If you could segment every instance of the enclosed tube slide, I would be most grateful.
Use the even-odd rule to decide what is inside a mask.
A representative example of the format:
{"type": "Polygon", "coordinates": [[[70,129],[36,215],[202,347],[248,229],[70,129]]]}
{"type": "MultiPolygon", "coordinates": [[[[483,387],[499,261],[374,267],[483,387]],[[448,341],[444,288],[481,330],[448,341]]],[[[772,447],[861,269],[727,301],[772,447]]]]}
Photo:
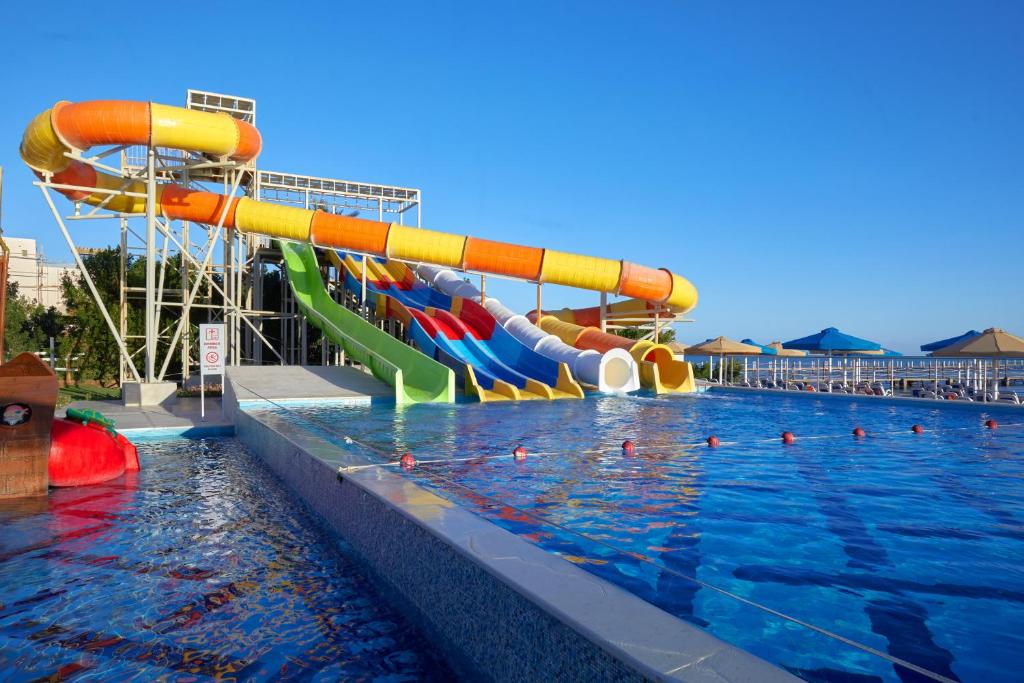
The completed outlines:
{"type": "MultiPolygon", "coordinates": [[[[634,340],[604,332],[595,327],[585,327],[560,320],[551,316],[542,316],[539,328],[560,338],[563,342],[576,348],[605,352],[613,348],[619,348],[627,351],[639,364],[641,384],[657,393],[688,393],[696,390],[692,364],[676,358],[674,353],[668,346],[648,340],[634,340]]],[[[528,318],[533,325],[536,320],[536,311],[531,311],[528,318]]]]}
{"type": "MultiPolygon", "coordinates": [[[[157,188],[157,200],[161,213],[170,218],[223,226],[279,238],[409,261],[612,293],[668,306],[679,313],[691,310],[697,303],[697,291],[688,280],[667,270],[651,268],[632,263],[475,238],[221,195],[167,184],[157,188]]],[[[255,127],[223,113],[210,113],[145,102],[103,100],[78,103],[61,102],[34,118],[24,133],[20,153],[27,166],[64,188],[59,190],[71,199],[96,205],[103,202],[112,211],[142,213],[146,204],[144,183],[98,172],[95,167],[71,157],[91,147],[110,144],[148,145],[192,151],[243,162],[254,159],[261,151],[261,138],[255,127]],[[123,185],[130,195],[109,196],[123,185]]]]}
{"type": "MultiPolygon", "coordinates": [[[[680,312],[671,308],[647,301],[629,299],[608,304],[605,309],[605,319],[613,321],[617,324],[628,326],[640,324],[622,321],[621,319],[628,319],[649,321],[660,315],[663,319],[680,312]]],[[[584,327],[601,327],[601,310],[599,306],[573,309],[567,308],[543,311],[544,316],[550,316],[556,319],[584,327]]]]}
{"type": "MultiPolygon", "coordinates": [[[[566,344],[556,336],[545,332],[532,323],[525,317],[514,313],[495,298],[489,297],[483,300],[483,308],[494,317],[495,321],[526,347],[550,359],[567,364],[576,378],[583,383],[597,387],[599,391],[610,393],[622,393],[640,389],[638,363],[625,351],[620,349],[610,349],[604,353],[593,350],[580,350],[566,344]]],[[[417,274],[440,291],[450,296],[465,298],[479,304],[482,299],[480,292],[473,285],[451,270],[424,265],[415,268],[417,274]]]]}

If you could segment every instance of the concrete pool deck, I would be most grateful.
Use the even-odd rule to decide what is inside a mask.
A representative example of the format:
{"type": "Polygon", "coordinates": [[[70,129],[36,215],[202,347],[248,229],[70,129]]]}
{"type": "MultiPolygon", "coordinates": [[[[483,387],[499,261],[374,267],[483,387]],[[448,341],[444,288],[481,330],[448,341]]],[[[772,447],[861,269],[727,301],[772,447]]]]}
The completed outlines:
{"type": "MultiPolygon", "coordinates": [[[[202,417],[200,398],[182,397],[172,399],[155,406],[124,406],[120,400],[93,400],[72,402],[68,407],[98,411],[115,422],[116,429],[129,437],[145,436],[170,437],[228,436],[234,433],[234,423],[222,414],[222,402],[220,398],[207,398],[205,421],[202,417]]],[[[61,409],[56,412],[57,417],[64,417],[67,409],[61,409]]]]}
{"type": "Polygon", "coordinates": [[[351,366],[240,366],[227,368],[224,385],[225,415],[231,420],[238,409],[250,409],[280,405],[366,405],[394,400],[394,389],[369,374],[351,366]]]}

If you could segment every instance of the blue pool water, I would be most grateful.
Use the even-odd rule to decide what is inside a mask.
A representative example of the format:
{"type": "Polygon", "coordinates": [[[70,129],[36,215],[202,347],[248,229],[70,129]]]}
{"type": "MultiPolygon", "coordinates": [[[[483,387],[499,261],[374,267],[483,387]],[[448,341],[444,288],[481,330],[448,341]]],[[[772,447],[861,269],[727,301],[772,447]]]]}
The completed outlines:
{"type": "Polygon", "coordinates": [[[406,621],[382,601],[338,546],[326,539],[316,523],[234,439],[195,441],[178,440],[139,445],[143,471],[97,486],[52,491],[47,500],[0,503],[0,680],[197,681],[220,679],[262,681],[387,681],[450,680],[450,672],[431,656],[429,646],[406,621]]]}
{"type": "Polygon", "coordinates": [[[409,449],[421,463],[409,475],[504,527],[692,623],[812,681],[1021,681],[1024,645],[1024,415],[994,414],[1001,424],[995,431],[982,427],[985,415],[968,411],[786,397],[716,394],[702,396],[603,398],[573,401],[447,406],[291,409],[282,412],[344,445],[344,435],[373,448],[382,463],[409,449]],[[532,453],[524,462],[514,462],[508,452],[519,443],[532,453]],[[628,437],[640,446],[635,456],[624,455],[618,445],[628,437]],[[785,429],[797,434],[797,443],[784,447],[777,437],[785,429]],[[869,433],[862,441],[849,436],[857,424],[869,433]],[[703,442],[712,433],[723,445],[711,450],[703,442]],[[909,431],[914,422],[926,427],[922,436],[909,431]]]}

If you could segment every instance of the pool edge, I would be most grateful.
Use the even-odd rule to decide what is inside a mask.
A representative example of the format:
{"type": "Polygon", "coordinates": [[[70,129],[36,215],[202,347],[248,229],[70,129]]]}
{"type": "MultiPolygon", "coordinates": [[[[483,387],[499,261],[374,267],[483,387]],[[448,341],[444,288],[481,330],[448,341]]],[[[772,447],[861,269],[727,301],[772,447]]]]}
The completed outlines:
{"type": "Polygon", "coordinates": [[[380,466],[337,473],[339,467],[365,463],[362,458],[297,427],[271,413],[253,414],[237,411],[236,434],[331,530],[343,538],[387,595],[435,640],[456,669],[469,678],[488,680],[543,680],[796,681],[790,674],[683,621],[413,483],[407,478],[380,466]]]}

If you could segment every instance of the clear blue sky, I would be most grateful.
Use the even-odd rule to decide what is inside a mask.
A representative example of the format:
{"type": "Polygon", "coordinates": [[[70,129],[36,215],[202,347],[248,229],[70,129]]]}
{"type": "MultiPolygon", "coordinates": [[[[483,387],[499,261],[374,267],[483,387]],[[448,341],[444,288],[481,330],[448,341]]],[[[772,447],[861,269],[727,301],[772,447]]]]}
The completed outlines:
{"type": "MultiPolygon", "coordinates": [[[[67,256],[58,232],[16,151],[21,132],[32,116],[59,99],[132,98],[180,104],[188,87],[255,97],[266,148],[260,164],[271,169],[414,186],[424,189],[424,226],[668,267],[693,280],[702,295],[695,324],[678,326],[686,342],[716,335],[786,340],[832,325],[902,350],[973,327],[999,325],[1024,334],[1024,78],[1024,4],[1017,2],[817,2],[467,3],[326,3],[314,10],[305,3],[183,3],[168,11],[108,1],[99,4],[48,2],[46,17],[31,3],[14,3],[4,11],[0,164],[5,167],[4,226],[9,235],[38,235],[53,259],[67,256]]],[[[530,286],[494,283],[490,291],[518,309],[529,309],[534,293],[530,286]]],[[[550,288],[544,304],[592,305],[598,295],[550,288]]],[[[104,245],[117,240],[97,224],[76,226],[81,244],[104,245]]]]}

